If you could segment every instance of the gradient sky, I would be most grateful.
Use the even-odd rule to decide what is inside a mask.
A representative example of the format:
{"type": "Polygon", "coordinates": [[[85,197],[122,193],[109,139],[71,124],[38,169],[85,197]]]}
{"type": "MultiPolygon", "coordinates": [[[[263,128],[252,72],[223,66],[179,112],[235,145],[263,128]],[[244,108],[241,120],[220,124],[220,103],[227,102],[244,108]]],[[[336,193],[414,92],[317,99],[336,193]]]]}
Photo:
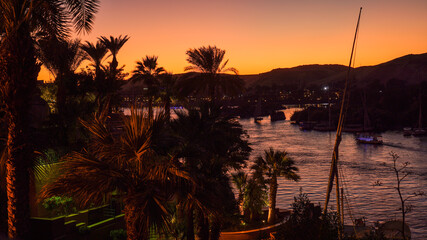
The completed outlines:
{"type": "MultiPolygon", "coordinates": [[[[307,64],[348,64],[359,8],[363,6],[356,58],[356,66],[374,65],[411,53],[415,54],[427,52],[427,0],[296,0],[136,0],[101,0],[100,9],[96,17],[91,34],[75,36],[81,39],[95,42],[98,36],[110,36],[129,35],[130,39],[119,52],[118,57],[119,65],[125,65],[125,71],[129,72],[134,69],[136,61],[147,55],[157,55],[160,66],[174,73],[181,73],[187,64],[185,51],[191,48],[213,45],[226,50],[226,58],[230,59],[229,65],[238,69],[241,74],[253,74],[270,71],[275,68],[281,68],[307,64]]],[[[39,75],[39,79],[47,80],[54,78],[44,69],[39,75]]],[[[112,60],[108,59],[104,64],[112,60]]]]}

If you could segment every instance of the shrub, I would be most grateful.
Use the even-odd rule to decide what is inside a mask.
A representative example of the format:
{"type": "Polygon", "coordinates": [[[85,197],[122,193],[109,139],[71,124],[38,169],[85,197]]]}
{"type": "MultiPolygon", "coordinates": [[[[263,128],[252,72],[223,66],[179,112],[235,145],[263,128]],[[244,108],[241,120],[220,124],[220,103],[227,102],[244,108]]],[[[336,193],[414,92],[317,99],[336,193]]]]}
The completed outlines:
{"type": "Polygon", "coordinates": [[[287,222],[278,228],[276,235],[275,234],[276,239],[285,240],[320,240],[337,239],[337,218],[335,213],[330,213],[324,218],[322,219],[320,206],[316,206],[308,200],[307,194],[300,192],[299,196],[294,198],[294,203],[292,203],[292,213],[287,222]]]}
{"type": "Polygon", "coordinates": [[[51,212],[52,214],[56,216],[67,215],[77,212],[73,199],[71,197],[59,196],[54,196],[44,200],[42,204],[44,208],[51,212]]]}

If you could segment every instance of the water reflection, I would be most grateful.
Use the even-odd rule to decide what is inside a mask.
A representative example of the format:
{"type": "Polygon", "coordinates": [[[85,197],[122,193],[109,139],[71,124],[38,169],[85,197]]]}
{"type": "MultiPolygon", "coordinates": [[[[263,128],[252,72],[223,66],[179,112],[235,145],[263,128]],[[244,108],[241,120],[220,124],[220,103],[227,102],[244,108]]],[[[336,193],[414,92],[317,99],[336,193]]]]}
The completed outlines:
{"type": "MultiPolygon", "coordinates": [[[[380,146],[357,144],[353,134],[344,133],[340,147],[340,167],[344,175],[344,183],[347,193],[348,202],[351,207],[351,212],[354,218],[366,217],[368,221],[385,220],[400,217],[399,210],[399,200],[395,188],[395,176],[389,166],[392,162],[389,153],[392,151],[399,154],[401,162],[410,161],[410,170],[415,173],[409,176],[403,183],[404,194],[427,189],[427,138],[403,137],[401,132],[387,132],[383,134],[384,145],[380,146]],[[383,185],[374,187],[373,183],[379,179],[383,185]]],[[[262,154],[264,149],[271,147],[278,150],[287,150],[295,160],[300,170],[301,182],[288,181],[283,178],[279,179],[279,186],[277,198],[277,205],[281,208],[289,208],[294,196],[298,195],[301,186],[312,202],[323,204],[325,195],[333,147],[335,139],[335,133],[310,131],[302,133],[297,126],[291,125],[289,121],[283,121],[270,123],[267,117],[258,124],[254,123],[252,119],[240,119],[241,123],[250,136],[249,140],[253,147],[252,159],[262,154]]],[[[414,206],[414,211],[408,214],[408,220],[414,239],[427,239],[427,201],[425,196],[409,202],[414,206]]],[[[284,112],[288,120],[292,110],[288,110],[284,112]]],[[[332,197],[331,205],[335,205],[335,197],[332,197]]],[[[351,221],[348,216],[346,221],[351,221]]]]}

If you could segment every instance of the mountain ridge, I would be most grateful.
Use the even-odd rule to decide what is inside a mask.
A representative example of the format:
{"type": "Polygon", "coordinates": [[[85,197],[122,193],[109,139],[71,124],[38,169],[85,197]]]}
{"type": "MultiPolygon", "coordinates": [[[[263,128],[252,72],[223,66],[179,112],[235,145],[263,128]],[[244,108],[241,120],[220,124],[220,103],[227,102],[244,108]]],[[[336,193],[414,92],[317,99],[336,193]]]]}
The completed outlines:
{"type": "MultiPolygon", "coordinates": [[[[313,84],[318,85],[333,83],[345,80],[348,67],[343,65],[335,64],[311,64],[307,65],[301,65],[289,68],[277,68],[270,71],[258,74],[244,75],[239,76],[245,81],[247,87],[263,86],[284,85],[292,85],[300,87],[305,87],[313,84]]],[[[427,52],[420,54],[410,54],[390,60],[386,62],[375,65],[356,67],[353,72],[357,85],[365,85],[375,81],[385,83],[392,79],[396,79],[405,81],[410,84],[416,84],[427,80],[427,52]]]]}

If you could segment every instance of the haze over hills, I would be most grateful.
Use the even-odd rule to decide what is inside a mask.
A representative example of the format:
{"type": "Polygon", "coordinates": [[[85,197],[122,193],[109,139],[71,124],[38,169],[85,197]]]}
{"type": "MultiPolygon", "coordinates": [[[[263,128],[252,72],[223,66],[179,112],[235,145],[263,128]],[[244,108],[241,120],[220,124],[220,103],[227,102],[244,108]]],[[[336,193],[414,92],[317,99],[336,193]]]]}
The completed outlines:
{"type": "MultiPolygon", "coordinates": [[[[285,68],[275,69],[269,72],[253,75],[242,75],[241,77],[246,83],[247,87],[259,86],[288,85],[292,85],[300,87],[305,87],[313,84],[318,85],[334,83],[345,80],[347,67],[343,65],[315,65],[304,65],[291,68],[285,68]]],[[[411,54],[380,64],[372,66],[364,66],[356,68],[353,72],[358,85],[364,85],[376,81],[380,83],[385,83],[391,79],[403,80],[408,84],[416,84],[427,80],[427,53],[415,55],[411,54]]]]}

